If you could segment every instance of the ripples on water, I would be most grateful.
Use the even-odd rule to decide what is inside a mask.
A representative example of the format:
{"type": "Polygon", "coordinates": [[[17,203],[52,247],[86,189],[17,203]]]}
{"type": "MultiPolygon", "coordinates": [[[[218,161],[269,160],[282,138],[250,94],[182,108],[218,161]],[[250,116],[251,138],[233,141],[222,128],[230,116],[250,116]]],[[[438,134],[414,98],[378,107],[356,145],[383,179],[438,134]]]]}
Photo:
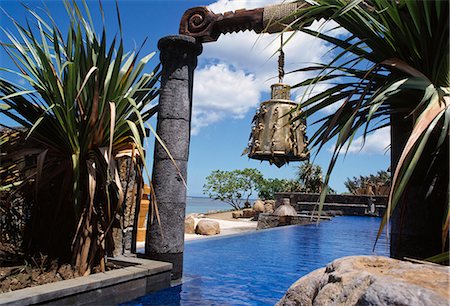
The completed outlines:
{"type": "Polygon", "coordinates": [[[142,297],[127,303],[129,305],[273,305],[281,298],[292,283],[302,276],[325,265],[336,258],[352,255],[388,255],[388,248],[384,235],[378,243],[374,254],[372,250],[379,224],[381,219],[369,217],[345,217],[335,217],[331,222],[323,222],[319,225],[292,226],[260,231],[236,236],[188,242],[185,247],[183,284],[142,297]]]}

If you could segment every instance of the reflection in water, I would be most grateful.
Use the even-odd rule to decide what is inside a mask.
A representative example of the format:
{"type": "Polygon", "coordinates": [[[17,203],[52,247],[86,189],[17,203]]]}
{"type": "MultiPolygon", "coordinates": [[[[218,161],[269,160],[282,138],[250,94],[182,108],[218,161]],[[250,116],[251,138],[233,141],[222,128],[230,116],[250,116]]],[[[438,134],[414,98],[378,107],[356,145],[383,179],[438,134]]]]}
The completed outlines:
{"type": "Polygon", "coordinates": [[[281,298],[292,283],[302,276],[318,268],[339,257],[364,254],[389,255],[385,237],[382,236],[374,254],[372,250],[380,220],[381,219],[369,217],[337,217],[330,221],[323,222],[319,225],[292,226],[261,231],[237,236],[188,242],[185,247],[184,272],[183,284],[142,297],[128,303],[128,305],[273,305],[281,298]]]}

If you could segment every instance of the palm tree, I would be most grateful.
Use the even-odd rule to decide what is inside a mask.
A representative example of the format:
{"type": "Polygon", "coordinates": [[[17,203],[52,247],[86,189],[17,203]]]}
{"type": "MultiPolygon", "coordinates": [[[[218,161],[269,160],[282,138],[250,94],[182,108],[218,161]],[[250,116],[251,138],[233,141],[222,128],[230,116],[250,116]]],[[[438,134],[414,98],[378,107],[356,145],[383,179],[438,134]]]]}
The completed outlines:
{"type": "Polygon", "coordinates": [[[376,175],[371,174],[368,176],[364,176],[360,175],[359,177],[347,178],[344,184],[348,191],[352,194],[358,195],[363,194],[370,194],[369,191],[371,191],[376,195],[385,195],[385,192],[389,190],[390,178],[388,171],[379,170],[376,175]]]}
{"type": "Polygon", "coordinates": [[[318,165],[316,165],[308,161],[302,163],[298,168],[297,179],[303,187],[301,192],[310,193],[320,193],[321,191],[323,180],[322,168],[318,165]]]}
{"type": "MultiPolygon", "coordinates": [[[[20,191],[31,205],[31,219],[26,230],[25,249],[28,253],[42,252],[61,259],[71,260],[81,275],[88,274],[96,264],[104,271],[105,258],[115,246],[110,231],[116,216],[124,204],[124,196],[118,176],[115,155],[122,150],[129,150],[145,164],[143,142],[146,132],[144,124],[156,111],[150,104],[158,94],[157,87],[159,65],[150,73],[142,73],[145,66],[152,57],[153,53],[140,58],[139,52],[124,53],[118,7],[117,12],[120,36],[113,38],[107,46],[106,30],[104,25],[100,36],[96,34],[87,4],[83,1],[84,13],[77,3],[65,1],[70,26],[64,35],[49,14],[43,17],[28,9],[34,18],[36,28],[21,25],[10,17],[15,26],[19,38],[5,30],[10,43],[1,43],[17,67],[17,71],[4,70],[14,74],[27,83],[25,88],[5,79],[0,78],[0,112],[15,121],[26,133],[26,141],[21,150],[9,150],[4,160],[24,160],[31,165],[29,176],[15,175],[22,170],[18,163],[0,164],[0,181],[2,189],[12,193],[20,191]]],[[[5,137],[4,148],[12,144],[13,138],[5,137]]]]}
{"type": "MultiPolygon", "coordinates": [[[[311,93],[316,85],[326,84],[327,90],[316,94],[306,94],[302,104],[308,117],[337,102],[340,106],[337,111],[316,121],[319,127],[311,138],[311,149],[319,150],[332,139],[336,144],[325,178],[324,187],[328,185],[330,174],[341,151],[346,151],[355,136],[368,134],[380,128],[391,126],[391,164],[393,171],[392,184],[387,211],[379,231],[391,220],[391,256],[424,258],[448,250],[449,208],[448,139],[450,116],[449,33],[449,1],[391,0],[317,0],[316,4],[297,11],[295,26],[301,31],[318,37],[330,43],[336,53],[333,59],[327,64],[315,64],[295,71],[317,71],[315,78],[307,79],[296,85],[311,93]],[[341,27],[348,31],[348,35],[335,37],[303,27],[322,17],[336,21],[341,27]]],[[[321,199],[323,204],[327,188],[323,188],[321,199]]]]}

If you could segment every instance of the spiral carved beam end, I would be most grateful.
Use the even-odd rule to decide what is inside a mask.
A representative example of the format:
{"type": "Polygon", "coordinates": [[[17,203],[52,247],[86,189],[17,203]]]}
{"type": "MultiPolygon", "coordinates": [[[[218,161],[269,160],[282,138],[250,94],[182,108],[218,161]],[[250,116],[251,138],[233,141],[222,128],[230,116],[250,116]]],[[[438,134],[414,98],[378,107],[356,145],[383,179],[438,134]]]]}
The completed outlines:
{"type": "Polygon", "coordinates": [[[227,12],[223,14],[216,14],[205,7],[194,7],[186,11],[181,19],[179,33],[180,34],[191,36],[197,39],[197,41],[203,43],[216,41],[221,34],[249,30],[262,31],[263,8],[251,10],[240,10],[233,12],[227,12]]]}
{"type": "Polygon", "coordinates": [[[294,30],[289,26],[296,20],[298,11],[302,8],[310,6],[306,1],[301,0],[294,2],[275,5],[250,10],[244,9],[238,10],[234,12],[228,12],[221,14],[215,14],[206,7],[196,7],[188,9],[181,18],[179,33],[196,38],[199,43],[216,41],[221,34],[244,31],[247,30],[252,30],[258,33],[264,32],[269,33],[276,33],[288,30],[294,30]]]}

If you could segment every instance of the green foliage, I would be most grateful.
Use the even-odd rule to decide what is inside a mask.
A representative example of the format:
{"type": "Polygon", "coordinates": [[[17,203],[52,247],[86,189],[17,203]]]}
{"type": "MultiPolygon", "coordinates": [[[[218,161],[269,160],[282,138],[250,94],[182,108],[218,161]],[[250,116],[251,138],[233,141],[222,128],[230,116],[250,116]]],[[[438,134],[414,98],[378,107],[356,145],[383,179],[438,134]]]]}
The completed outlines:
{"type": "Polygon", "coordinates": [[[246,169],[229,171],[215,170],[206,178],[206,182],[203,187],[203,193],[213,199],[223,201],[231,205],[236,210],[241,209],[243,203],[247,202],[252,193],[258,191],[263,178],[262,174],[258,170],[247,168],[246,169]]]}
{"type": "MultiPolygon", "coordinates": [[[[50,15],[42,16],[28,9],[35,21],[24,27],[10,17],[20,37],[16,37],[8,31],[4,31],[10,42],[1,44],[17,66],[17,71],[1,70],[10,72],[27,83],[26,89],[5,79],[0,79],[1,112],[26,129],[28,135],[26,145],[34,150],[12,151],[6,159],[23,160],[31,154],[34,158],[34,170],[24,181],[20,188],[33,200],[34,211],[41,213],[32,215],[34,228],[28,245],[35,247],[31,251],[42,251],[47,245],[47,251],[66,252],[72,250],[72,259],[81,274],[88,274],[93,266],[99,264],[103,267],[105,257],[114,247],[110,230],[116,213],[120,211],[125,200],[116,168],[115,155],[122,150],[130,149],[141,157],[141,162],[145,164],[143,145],[143,138],[146,134],[144,124],[157,110],[149,105],[158,94],[157,86],[159,65],[150,73],[142,73],[154,53],[140,57],[139,50],[128,53],[124,51],[121,28],[119,37],[107,39],[104,25],[100,37],[94,28],[87,4],[83,1],[84,11],[74,2],[64,1],[70,26],[66,35],[61,32],[50,15]],[[45,238],[44,245],[37,246],[37,240],[45,238]],[[23,184],[31,184],[30,188],[23,184]]],[[[20,169],[13,165],[4,182],[20,169]]],[[[119,28],[121,23],[118,8],[117,10],[119,28]]]]}
{"type": "Polygon", "coordinates": [[[298,180],[303,186],[301,191],[307,193],[321,193],[322,183],[323,185],[322,169],[319,165],[315,165],[307,161],[300,165],[298,171],[297,176],[298,180]]]}
{"type": "Polygon", "coordinates": [[[265,179],[261,182],[258,195],[260,199],[270,200],[275,199],[275,193],[284,192],[297,192],[301,191],[301,185],[298,181],[290,179],[286,179],[268,178],[270,179],[265,179]]]}
{"type": "Polygon", "coordinates": [[[367,176],[362,176],[350,178],[347,178],[344,184],[348,191],[352,194],[360,194],[360,191],[366,189],[368,185],[377,186],[388,186],[390,183],[390,176],[388,172],[383,170],[379,170],[376,175],[371,174],[367,176]]]}
{"type": "MultiPolygon", "coordinates": [[[[307,90],[302,103],[308,117],[335,103],[339,103],[340,107],[337,111],[316,121],[318,129],[310,139],[310,148],[319,151],[330,141],[337,142],[324,181],[324,187],[328,185],[330,175],[341,151],[347,151],[358,132],[365,137],[371,132],[390,125],[389,118],[390,114],[406,109],[411,112],[414,123],[413,131],[406,144],[396,168],[393,172],[392,184],[387,213],[383,219],[379,235],[402,197],[416,168],[425,148],[432,148],[436,155],[448,154],[445,147],[450,125],[449,18],[449,1],[441,1],[399,0],[400,1],[378,0],[365,1],[361,0],[318,0],[316,4],[298,11],[296,25],[300,31],[316,36],[330,43],[336,52],[329,64],[315,64],[296,71],[314,71],[316,75],[297,84],[293,87],[303,87],[307,90]],[[350,34],[344,36],[334,37],[322,32],[304,28],[313,21],[323,17],[334,20],[350,34]],[[315,85],[325,85],[328,89],[316,94],[311,94],[315,85]],[[434,142],[432,135],[437,135],[438,140],[434,142]]],[[[450,211],[447,206],[443,221],[443,246],[447,239],[450,220],[450,211]]],[[[323,188],[320,203],[322,208],[328,188],[323,188]]],[[[433,164],[421,165],[432,170],[433,164]]]]}
{"type": "Polygon", "coordinates": [[[215,170],[207,177],[204,185],[203,192],[211,198],[229,203],[235,209],[240,209],[243,202],[247,201],[253,192],[258,192],[258,197],[262,199],[274,199],[275,193],[284,192],[304,192],[315,193],[320,192],[322,175],[321,167],[307,162],[299,167],[298,177],[295,179],[284,179],[272,178],[266,179],[257,169],[250,169],[227,171],[215,170]]]}

